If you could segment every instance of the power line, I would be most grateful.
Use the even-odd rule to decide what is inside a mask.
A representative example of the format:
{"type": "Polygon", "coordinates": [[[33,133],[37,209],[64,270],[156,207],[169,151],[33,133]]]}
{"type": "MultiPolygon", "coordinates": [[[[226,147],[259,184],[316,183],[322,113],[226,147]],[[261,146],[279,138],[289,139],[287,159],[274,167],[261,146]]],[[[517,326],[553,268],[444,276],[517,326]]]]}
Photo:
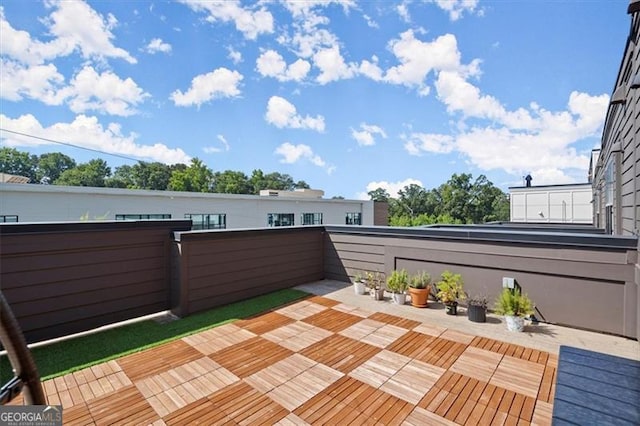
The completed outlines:
{"type": "Polygon", "coordinates": [[[4,128],[0,128],[0,132],[1,131],[29,138],[36,139],[56,144],[62,145],[93,152],[105,155],[108,155],[128,160],[135,161],[139,161],[144,163],[145,161],[131,157],[119,154],[110,153],[103,151],[91,148],[81,146],[66,142],[57,141],[52,139],[46,138],[24,133],[6,129],[4,128]]]}

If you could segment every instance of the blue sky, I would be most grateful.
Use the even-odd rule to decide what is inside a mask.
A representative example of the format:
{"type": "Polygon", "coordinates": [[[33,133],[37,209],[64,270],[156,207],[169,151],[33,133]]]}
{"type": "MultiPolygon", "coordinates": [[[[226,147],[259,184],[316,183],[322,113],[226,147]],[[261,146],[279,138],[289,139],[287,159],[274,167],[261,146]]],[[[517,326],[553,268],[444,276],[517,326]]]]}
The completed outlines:
{"type": "MultiPolygon", "coordinates": [[[[591,149],[598,146],[609,97],[617,75],[628,30],[627,0],[561,1],[484,1],[480,0],[382,1],[206,1],[192,0],[152,2],[142,0],[107,2],[7,0],[0,7],[0,45],[2,68],[0,87],[0,128],[148,161],[176,163],[199,157],[214,171],[240,170],[249,175],[253,169],[286,173],[332,195],[357,198],[381,185],[393,195],[406,184],[417,183],[432,189],[456,173],[484,174],[500,188],[522,184],[522,176],[531,172],[534,184],[585,182],[591,149]]],[[[3,145],[39,153],[61,151],[83,162],[101,155],[0,131],[3,145]]],[[[102,154],[112,168],[135,161],[102,154]]]]}

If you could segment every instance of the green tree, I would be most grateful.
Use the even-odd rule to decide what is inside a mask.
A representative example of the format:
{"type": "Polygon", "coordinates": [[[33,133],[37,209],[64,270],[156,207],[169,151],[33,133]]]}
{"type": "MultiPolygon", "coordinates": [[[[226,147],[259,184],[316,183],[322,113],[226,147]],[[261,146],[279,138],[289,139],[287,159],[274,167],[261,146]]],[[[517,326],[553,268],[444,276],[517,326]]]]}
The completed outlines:
{"type": "Polygon", "coordinates": [[[376,189],[368,192],[367,194],[368,194],[371,200],[381,202],[388,202],[390,198],[390,195],[386,189],[380,187],[376,189]]]}
{"type": "Polygon", "coordinates": [[[253,187],[250,182],[248,177],[243,173],[238,171],[227,170],[223,172],[215,172],[213,180],[214,178],[213,192],[219,193],[240,194],[253,194],[253,187]]]}
{"type": "Polygon", "coordinates": [[[134,180],[132,171],[134,167],[127,165],[123,165],[116,168],[112,176],[107,179],[105,183],[106,187],[121,188],[125,188],[130,189],[135,188],[134,180]]]}
{"type": "Polygon", "coordinates": [[[132,176],[134,184],[134,188],[153,190],[165,190],[168,188],[170,179],[172,175],[172,171],[177,166],[171,166],[158,162],[146,163],[148,162],[140,162],[132,167],[132,176]]]}
{"type": "Polygon", "coordinates": [[[29,178],[31,183],[35,183],[38,181],[36,172],[37,168],[37,156],[12,148],[6,147],[2,147],[0,150],[0,172],[15,175],[27,177],[29,178]]]}
{"type": "Polygon", "coordinates": [[[94,187],[104,187],[106,179],[111,175],[111,171],[106,162],[101,159],[94,159],[86,163],[81,164],[74,168],[64,171],[54,183],[57,185],[94,187]]]}
{"type": "Polygon", "coordinates": [[[310,186],[305,181],[301,180],[294,183],[294,188],[297,189],[310,189],[310,186]]]}
{"type": "Polygon", "coordinates": [[[210,192],[213,182],[213,173],[199,158],[193,158],[190,165],[184,169],[180,168],[176,168],[173,172],[169,181],[168,189],[176,191],[199,192],[210,192]]]}
{"type": "Polygon", "coordinates": [[[44,183],[53,183],[59,178],[62,173],[77,166],[76,162],[70,157],[64,154],[57,152],[53,153],[47,153],[40,155],[37,162],[36,175],[37,182],[44,183]]]}

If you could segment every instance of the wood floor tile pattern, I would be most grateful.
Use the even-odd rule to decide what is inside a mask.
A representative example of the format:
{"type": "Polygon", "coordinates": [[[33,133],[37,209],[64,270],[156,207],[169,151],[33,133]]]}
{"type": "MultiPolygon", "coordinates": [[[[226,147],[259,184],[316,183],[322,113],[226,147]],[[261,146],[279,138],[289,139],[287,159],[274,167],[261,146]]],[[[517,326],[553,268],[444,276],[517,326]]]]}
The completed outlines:
{"type": "Polygon", "coordinates": [[[183,425],[187,424],[272,425],[336,424],[343,425],[507,424],[519,425],[551,423],[558,357],[552,354],[487,338],[483,338],[379,312],[367,313],[318,295],[271,312],[214,329],[43,382],[49,404],[63,404],[63,423],[80,425],[131,424],[183,425]]]}

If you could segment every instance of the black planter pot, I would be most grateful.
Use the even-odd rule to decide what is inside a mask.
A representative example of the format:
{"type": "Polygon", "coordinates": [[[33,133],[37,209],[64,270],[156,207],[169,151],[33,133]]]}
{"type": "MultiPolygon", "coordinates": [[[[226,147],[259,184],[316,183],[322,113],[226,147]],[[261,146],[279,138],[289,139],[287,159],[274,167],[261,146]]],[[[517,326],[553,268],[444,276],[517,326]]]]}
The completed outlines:
{"type": "Polygon", "coordinates": [[[473,322],[481,323],[486,322],[486,310],[483,306],[469,305],[467,311],[468,315],[468,319],[473,322]]]}
{"type": "Polygon", "coordinates": [[[446,314],[451,315],[457,315],[457,302],[455,302],[451,303],[445,304],[445,310],[446,314]]]}

